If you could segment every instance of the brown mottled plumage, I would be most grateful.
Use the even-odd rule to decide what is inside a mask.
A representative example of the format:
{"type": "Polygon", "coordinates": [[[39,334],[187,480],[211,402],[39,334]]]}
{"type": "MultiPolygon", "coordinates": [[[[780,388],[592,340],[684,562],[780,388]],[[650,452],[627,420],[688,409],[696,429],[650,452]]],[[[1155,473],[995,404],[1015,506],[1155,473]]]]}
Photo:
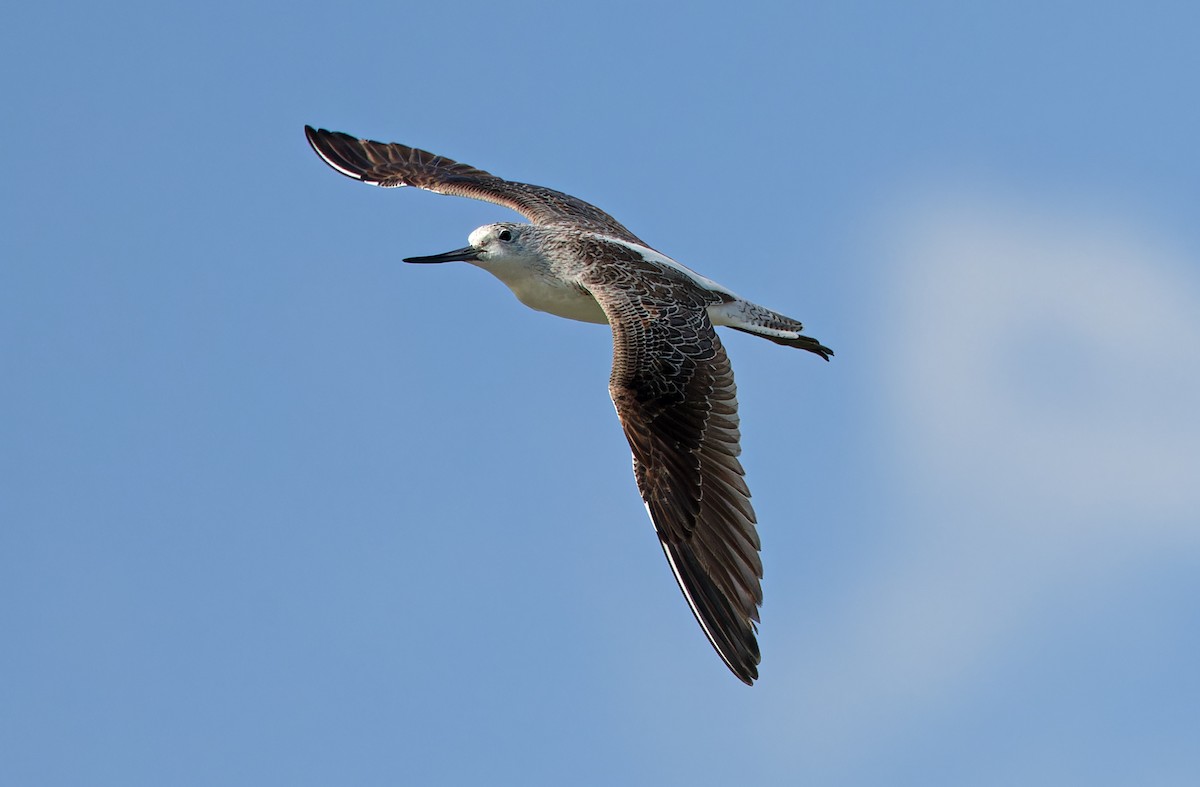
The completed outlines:
{"type": "Polygon", "coordinates": [[[487,224],[471,233],[468,247],[444,254],[405,260],[428,263],[464,260],[495,274],[527,305],[562,317],[611,325],[614,343],[610,393],[633,454],[635,478],[671,568],[702,629],[730,670],[748,685],[757,678],[760,658],[755,628],[762,599],[760,545],[741,463],[736,390],[730,363],[713,325],[723,325],[818,354],[827,360],[833,351],[801,333],[802,323],[743,299],[649,247],[607,213],[570,195],[542,187],[505,180],[473,167],[408,146],[375,142],[306,126],[306,135],[314,150],[333,168],[350,177],[382,187],[413,186],[438,193],[484,200],[511,208],[532,222],[487,224]]]}

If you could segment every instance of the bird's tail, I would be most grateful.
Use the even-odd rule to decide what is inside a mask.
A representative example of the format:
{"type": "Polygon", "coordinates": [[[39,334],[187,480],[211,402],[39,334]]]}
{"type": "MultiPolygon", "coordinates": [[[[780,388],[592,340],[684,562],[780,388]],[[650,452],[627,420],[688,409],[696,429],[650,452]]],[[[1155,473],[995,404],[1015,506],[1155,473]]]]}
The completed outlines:
{"type": "Polygon", "coordinates": [[[833,350],[821,344],[818,340],[802,334],[803,323],[751,302],[737,298],[708,308],[714,325],[723,325],[764,338],[781,345],[803,349],[818,355],[827,360],[834,355],[833,350]]]}

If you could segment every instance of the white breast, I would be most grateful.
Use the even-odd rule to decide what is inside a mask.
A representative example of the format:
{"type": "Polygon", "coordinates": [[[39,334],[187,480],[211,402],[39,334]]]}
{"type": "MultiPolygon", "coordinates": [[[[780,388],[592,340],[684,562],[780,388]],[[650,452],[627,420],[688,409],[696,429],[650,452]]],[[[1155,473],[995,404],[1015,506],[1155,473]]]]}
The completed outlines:
{"type": "Polygon", "coordinates": [[[597,302],[590,294],[576,286],[551,276],[547,271],[527,265],[504,265],[493,262],[478,266],[500,279],[522,303],[531,308],[568,319],[599,324],[607,324],[607,318],[597,302]]]}

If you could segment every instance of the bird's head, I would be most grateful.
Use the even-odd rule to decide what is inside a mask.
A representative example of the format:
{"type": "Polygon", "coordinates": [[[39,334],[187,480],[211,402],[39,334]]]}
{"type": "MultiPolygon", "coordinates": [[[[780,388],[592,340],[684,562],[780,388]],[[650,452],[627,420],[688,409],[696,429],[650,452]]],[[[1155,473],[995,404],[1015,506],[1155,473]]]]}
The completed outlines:
{"type": "Polygon", "coordinates": [[[405,258],[404,262],[415,263],[439,263],[455,261],[465,261],[486,266],[490,263],[521,259],[533,256],[529,247],[531,240],[530,225],[506,222],[481,226],[472,232],[468,239],[469,245],[463,248],[437,255],[405,258]]]}

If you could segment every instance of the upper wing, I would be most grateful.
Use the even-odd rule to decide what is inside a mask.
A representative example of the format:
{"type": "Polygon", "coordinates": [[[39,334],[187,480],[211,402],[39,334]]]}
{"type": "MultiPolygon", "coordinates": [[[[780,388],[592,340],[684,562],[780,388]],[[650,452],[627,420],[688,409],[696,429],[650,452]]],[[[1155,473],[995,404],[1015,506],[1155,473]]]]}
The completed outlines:
{"type": "Polygon", "coordinates": [[[663,272],[654,269],[655,284],[648,288],[632,260],[615,275],[609,265],[601,281],[583,282],[607,314],[614,336],[614,361],[609,390],[632,450],[637,483],[673,572],[705,634],[730,669],[748,685],[756,679],[760,656],[754,629],[762,599],[760,545],[743,469],[737,457],[740,453],[736,390],[729,360],[708,317],[703,292],[665,280],[657,291],[663,272]]]}
{"type": "Polygon", "coordinates": [[[574,197],[548,188],[508,181],[476,168],[418,149],[394,143],[383,143],[355,138],[349,135],[305,126],[306,137],[317,154],[332,168],[343,174],[369,184],[384,187],[413,186],[437,193],[471,198],[502,205],[518,212],[534,223],[572,226],[638,243],[643,243],[612,217],[598,208],[574,197]]]}

